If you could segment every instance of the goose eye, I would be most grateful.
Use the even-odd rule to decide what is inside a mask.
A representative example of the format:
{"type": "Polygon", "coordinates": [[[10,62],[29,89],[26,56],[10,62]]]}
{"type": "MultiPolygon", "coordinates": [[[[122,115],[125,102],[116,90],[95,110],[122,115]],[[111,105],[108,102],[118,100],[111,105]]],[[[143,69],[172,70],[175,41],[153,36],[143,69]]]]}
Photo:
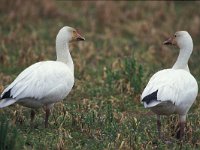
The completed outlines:
{"type": "Polygon", "coordinates": [[[177,37],[175,33],[174,37],[177,37]]]}

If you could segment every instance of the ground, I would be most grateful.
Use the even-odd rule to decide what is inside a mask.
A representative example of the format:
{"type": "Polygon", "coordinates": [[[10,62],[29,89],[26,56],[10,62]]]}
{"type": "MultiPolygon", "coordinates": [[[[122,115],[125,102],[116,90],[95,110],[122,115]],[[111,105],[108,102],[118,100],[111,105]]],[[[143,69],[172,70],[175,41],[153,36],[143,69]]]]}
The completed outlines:
{"type": "Polygon", "coordinates": [[[191,72],[199,83],[200,79],[199,61],[200,62],[199,52],[200,46],[200,19],[199,2],[157,2],[105,1],[52,1],[44,0],[26,1],[18,0],[12,1],[2,0],[0,8],[0,91],[2,91],[8,84],[12,82],[21,71],[30,65],[38,61],[47,60],[55,60],[55,37],[60,28],[66,25],[73,27],[79,30],[86,39],[85,42],[75,43],[70,47],[75,66],[75,84],[71,92],[64,101],[56,104],[50,117],[48,128],[44,128],[44,111],[41,109],[37,110],[37,114],[32,126],[30,124],[30,109],[16,104],[0,110],[0,149],[118,149],[175,149],[179,148],[188,149],[198,149],[200,146],[200,127],[199,95],[188,114],[185,139],[182,143],[174,138],[178,120],[177,116],[166,117],[162,117],[162,129],[166,139],[172,142],[167,144],[158,138],[156,128],[156,116],[148,110],[144,108],[140,101],[140,96],[146,84],[151,76],[158,70],[171,67],[175,61],[178,54],[178,49],[174,47],[162,45],[162,42],[179,30],[187,30],[192,36],[194,43],[194,50],[189,62],[191,72]]]}

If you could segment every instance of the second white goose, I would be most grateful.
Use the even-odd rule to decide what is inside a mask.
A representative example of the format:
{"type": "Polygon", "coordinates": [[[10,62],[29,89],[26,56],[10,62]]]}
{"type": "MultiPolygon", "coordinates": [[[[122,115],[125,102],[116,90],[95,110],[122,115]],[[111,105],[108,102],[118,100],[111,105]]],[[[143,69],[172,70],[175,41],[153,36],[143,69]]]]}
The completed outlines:
{"type": "Polygon", "coordinates": [[[175,63],[171,69],[165,69],[158,72],[152,76],[149,82],[143,92],[141,98],[145,108],[150,108],[153,112],[157,114],[157,126],[158,132],[160,137],[162,137],[161,132],[161,126],[160,115],[164,115],[177,114],[179,115],[179,121],[180,131],[179,138],[182,139],[184,134],[184,128],[186,120],[186,116],[190,108],[194,102],[197,96],[198,91],[198,87],[197,82],[190,72],[188,65],[188,61],[192,52],[193,48],[193,42],[191,37],[188,32],[184,31],[178,31],[171,38],[164,42],[164,44],[172,44],[178,46],[180,49],[179,55],[175,63]]]}

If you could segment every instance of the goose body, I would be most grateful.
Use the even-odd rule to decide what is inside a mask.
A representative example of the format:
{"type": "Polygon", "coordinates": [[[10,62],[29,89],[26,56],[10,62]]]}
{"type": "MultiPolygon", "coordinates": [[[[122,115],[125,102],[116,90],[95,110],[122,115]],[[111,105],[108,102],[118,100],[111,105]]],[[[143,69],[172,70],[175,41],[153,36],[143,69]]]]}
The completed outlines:
{"type": "Polygon", "coordinates": [[[9,99],[13,99],[13,103],[14,101],[16,102],[27,107],[34,108],[38,108],[47,105],[49,105],[62,100],[66,97],[71,90],[74,84],[74,75],[72,71],[70,69],[65,63],[57,61],[46,61],[42,62],[39,62],[32,65],[19,74],[17,78],[6,88],[2,94],[2,98],[4,99],[1,103],[0,107],[4,107],[7,106],[9,99]]]}
{"type": "Polygon", "coordinates": [[[154,112],[157,114],[162,115],[179,114],[185,116],[192,105],[196,98],[198,91],[198,87],[197,83],[195,79],[188,71],[181,69],[165,69],[160,71],[153,75],[143,92],[142,94],[142,98],[144,103],[145,108],[149,108],[154,112]]]}
{"type": "MultiPolygon", "coordinates": [[[[17,103],[21,105],[35,109],[36,108],[42,107],[46,110],[45,125],[46,128],[48,124],[48,118],[50,113],[50,109],[53,105],[53,104],[62,100],[68,95],[72,88],[74,84],[74,65],[69,50],[69,43],[73,41],[79,41],[84,39],[76,30],[70,27],[66,26],[61,28],[57,35],[56,40],[56,49],[57,61],[44,61],[36,63],[27,68],[19,74],[15,80],[2,92],[0,99],[1,99],[0,104],[0,108],[8,106],[14,103],[17,103]]],[[[32,109],[31,116],[31,120],[33,120],[35,113],[32,109]]]]}
{"type": "Polygon", "coordinates": [[[186,116],[190,108],[194,102],[197,96],[198,92],[198,86],[196,80],[190,72],[188,65],[188,61],[193,49],[193,42],[191,37],[188,32],[184,31],[177,31],[173,37],[163,43],[166,44],[171,44],[175,45],[180,48],[179,55],[175,63],[172,68],[159,71],[153,75],[150,79],[141,96],[141,99],[143,103],[145,108],[149,108],[155,113],[157,114],[157,124],[158,128],[159,136],[161,136],[160,129],[161,124],[160,119],[160,115],[165,115],[178,114],[179,116],[180,133],[179,138],[182,139],[184,132],[184,125],[186,121],[186,116]]]}

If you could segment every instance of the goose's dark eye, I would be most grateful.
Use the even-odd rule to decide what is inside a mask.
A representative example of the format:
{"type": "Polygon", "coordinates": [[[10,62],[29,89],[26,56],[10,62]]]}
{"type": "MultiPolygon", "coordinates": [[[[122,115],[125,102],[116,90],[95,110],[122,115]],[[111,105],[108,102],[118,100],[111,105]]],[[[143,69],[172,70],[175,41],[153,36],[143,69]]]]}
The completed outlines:
{"type": "Polygon", "coordinates": [[[174,37],[177,37],[175,34],[174,37]]]}

